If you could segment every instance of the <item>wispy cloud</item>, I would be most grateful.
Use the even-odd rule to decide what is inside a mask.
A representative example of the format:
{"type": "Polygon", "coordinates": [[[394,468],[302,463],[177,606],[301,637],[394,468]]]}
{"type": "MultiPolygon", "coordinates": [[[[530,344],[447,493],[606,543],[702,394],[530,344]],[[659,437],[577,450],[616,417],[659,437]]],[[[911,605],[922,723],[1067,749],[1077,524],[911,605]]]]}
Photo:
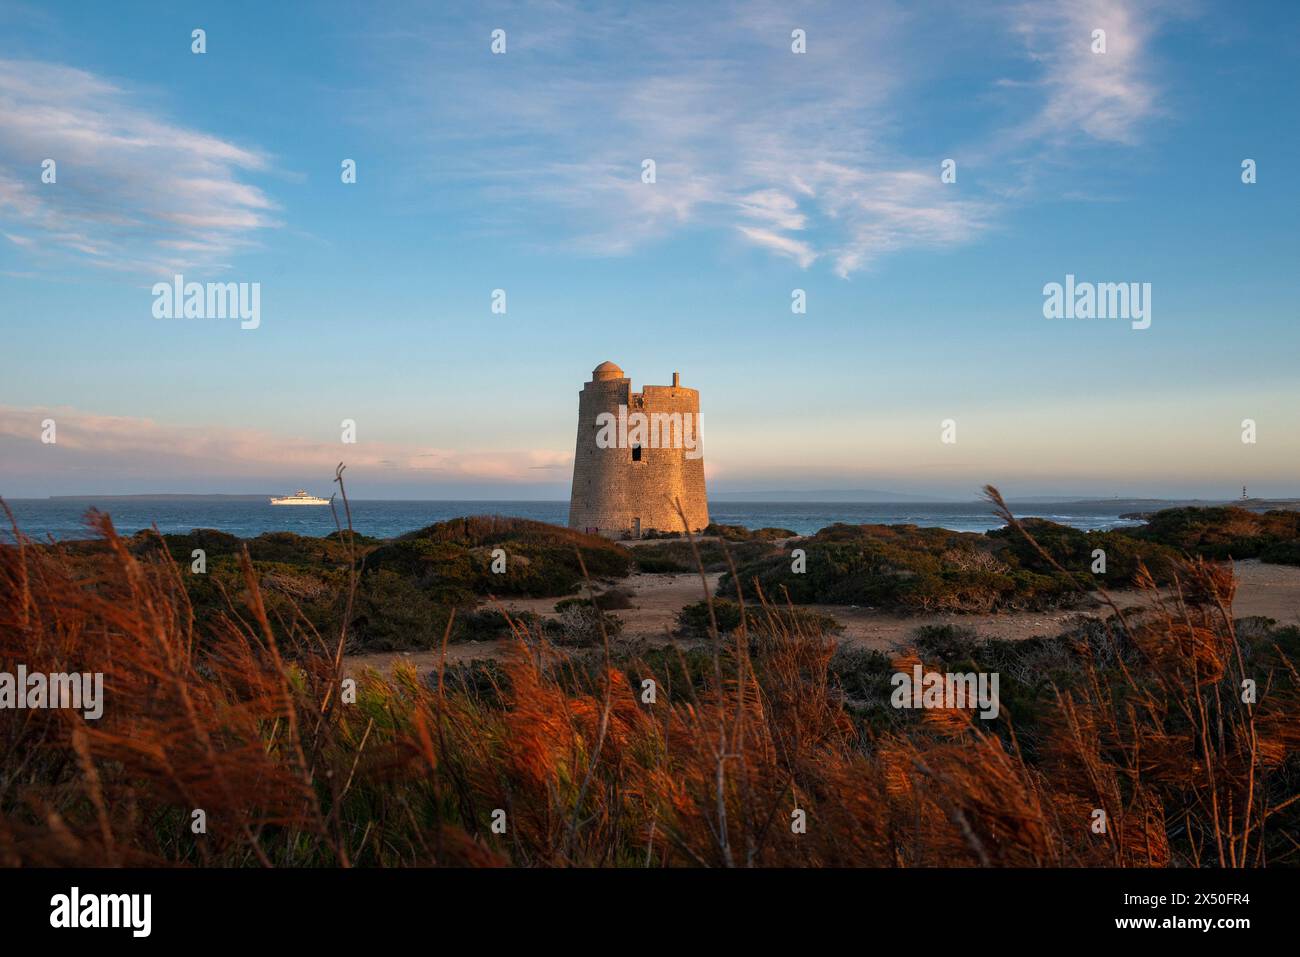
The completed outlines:
{"type": "Polygon", "coordinates": [[[257,231],[274,225],[274,203],[260,190],[240,178],[267,165],[265,157],[251,149],[157,117],[140,106],[131,92],[85,70],[45,62],[0,59],[0,217],[7,239],[31,252],[54,256],[67,255],[107,268],[152,275],[193,265],[221,266],[238,250],[251,244],[257,231]],[[43,184],[41,163],[48,158],[57,163],[57,182],[43,184]]]}
{"type": "Polygon", "coordinates": [[[1137,140],[1141,125],[1155,113],[1158,94],[1149,42],[1165,14],[1165,4],[1148,0],[1074,0],[1066,3],[1017,3],[1009,11],[1012,30],[1023,39],[1028,54],[1041,70],[1037,84],[1045,97],[1042,107],[1019,131],[1022,136],[1056,143],[1063,139],[1087,138],[1127,144],[1137,140]],[[1093,31],[1104,31],[1105,53],[1092,51],[1093,31]]]}
{"type": "MultiPolygon", "coordinates": [[[[821,261],[845,278],[889,252],[967,243],[991,227],[1015,190],[948,189],[939,181],[939,155],[913,155],[906,142],[908,112],[935,76],[930,30],[936,23],[893,4],[813,4],[794,11],[776,4],[649,8],[605,16],[552,2],[538,14],[500,12],[512,45],[505,57],[466,47],[458,30],[412,46],[400,65],[407,96],[393,112],[373,111],[375,122],[433,131],[426,145],[437,153],[439,175],[485,191],[495,208],[509,208],[514,227],[537,226],[549,243],[566,241],[587,251],[618,255],[692,228],[716,229],[806,267],[821,261]],[[792,54],[790,33],[794,26],[807,31],[807,54],[792,54]],[[641,183],[641,161],[656,161],[656,183],[641,183]]],[[[980,97],[998,90],[1010,61],[1029,71],[1020,118],[974,132],[967,155],[1002,156],[1027,146],[1046,150],[1069,136],[1114,143],[1133,142],[1158,101],[1147,49],[1159,19],[1154,4],[1137,0],[1017,0],[973,13],[956,6],[941,19],[956,29],[987,30],[1000,56],[982,64],[984,88],[953,88],[948,96],[980,97]],[[1094,57],[1089,48],[1093,28],[1107,29],[1108,54],[1094,57]]]]}
{"type": "Polygon", "coordinates": [[[775,230],[742,225],[737,227],[740,233],[753,243],[794,259],[802,268],[806,268],[817,258],[817,254],[809,243],[791,237],[775,230]]]}

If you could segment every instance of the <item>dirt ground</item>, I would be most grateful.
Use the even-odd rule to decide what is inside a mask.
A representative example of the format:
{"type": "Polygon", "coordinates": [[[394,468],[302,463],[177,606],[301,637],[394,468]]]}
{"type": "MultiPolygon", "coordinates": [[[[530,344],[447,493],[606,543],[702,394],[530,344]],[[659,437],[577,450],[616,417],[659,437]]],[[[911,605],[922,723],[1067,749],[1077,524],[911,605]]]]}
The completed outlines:
{"type": "MultiPolygon", "coordinates": [[[[1103,609],[991,614],[933,614],[913,617],[864,607],[836,605],[803,606],[832,616],[845,626],[840,640],[864,647],[888,650],[903,643],[916,627],[933,624],[952,624],[966,627],[985,637],[1017,640],[1059,634],[1076,615],[1099,615],[1103,609]]],[[[618,587],[633,592],[633,608],[614,611],[626,623],[620,643],[638,640],[667,643],[679,609],[703,598],[705,593],[699,574],[635,574],[622,581],[618,587]]],[[[1235,564],[1239,588],[1234,606],[1235,617],[1264,616],[1286,624],[1300,623],[1300,568],[1245,561],[1235,564]]],[[[437,668],[438,652],[367,653],[347,657],[345,668],[354,674],[368,667],[387,672],[398,661],[408,661],[421,670],[437,668]]],[[[449,663],[502,656],[508,643],[503,641],[451,644],[446,652],[449,663]]],[[[509,613],[528,611],[541,615],[553,615],[556,598],[507,600],[501,603],[509,613]]],[[[1142,597],[1131,590],[1113,594],[1121,607],[1142,604],[1142,597]]],[[[707,576],[710,591],[715,590],[720,574],[712,573],[707,576]]]]}

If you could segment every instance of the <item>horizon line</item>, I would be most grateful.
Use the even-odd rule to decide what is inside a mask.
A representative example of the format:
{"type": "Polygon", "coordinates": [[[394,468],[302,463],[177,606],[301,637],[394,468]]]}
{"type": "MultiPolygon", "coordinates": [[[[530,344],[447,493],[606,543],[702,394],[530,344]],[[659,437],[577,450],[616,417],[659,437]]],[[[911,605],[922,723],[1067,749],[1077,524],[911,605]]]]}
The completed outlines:
{"type": "MultiPolygon", "coordinates": [[[[983,498],[929,498],[900,495],[895,498],[828,499],[819,496],[844,493],[835,489],[821,492],[792,490],[784,492],[772,491],[757,494],[779,495],[808,494],[808,498],[788,498],[776,499],[736,497],[745,493],[722,493],[730,502],[752,504],[853,504],[916,505],[959,505],[985,503],[983,498]]],[[[0,496],[0,500],[12,502],[85,501],[108,500],[184,500],[217,499],[250,501],[274,498],[278,493],[87,493],[38,496],[0,496]]],[[[1105,502],[1220,502],[1227,504],[1242,502],[1264,503],[1300,501],[1300,495],[1238,498],[1195,496],[1190,497],[1137,495],[1082,495],[1038,494],[1034,495],[1006,495],[1006,501],[1105,502]]],[[[470,497],[424,498],[348,496],[348,502],[497,503],[569,504],[569,498],[518,498],[470,497]]]]}

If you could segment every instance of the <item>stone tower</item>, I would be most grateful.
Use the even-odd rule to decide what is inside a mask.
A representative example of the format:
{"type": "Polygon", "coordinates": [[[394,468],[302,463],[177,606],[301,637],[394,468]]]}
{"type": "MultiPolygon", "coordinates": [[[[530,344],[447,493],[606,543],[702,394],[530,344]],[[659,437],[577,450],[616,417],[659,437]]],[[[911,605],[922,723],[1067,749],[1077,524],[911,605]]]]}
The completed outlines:
{"type": "Polygon", "coordinates": [[[631,381],[615,363],[607,361],[597,367],[579,395],[579,414],[569,520],[570,527],[613,537],[639,537],[649,530],[682,531],[682,524],[674,503],[679,498],[692,532],[709,525],[701,441],[698,391],[680,386],[680,376],[674,372],[672,386],[645,386],[641,393],[631,392],[631,381]]]}

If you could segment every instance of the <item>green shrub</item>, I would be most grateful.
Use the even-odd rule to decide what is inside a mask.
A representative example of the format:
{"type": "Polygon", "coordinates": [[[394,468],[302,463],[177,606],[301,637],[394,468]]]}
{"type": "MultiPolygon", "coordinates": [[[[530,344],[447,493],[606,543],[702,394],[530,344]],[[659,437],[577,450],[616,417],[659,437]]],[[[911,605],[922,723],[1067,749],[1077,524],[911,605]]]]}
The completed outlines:
{"type": "Polygon", "coordinates": [[[635,547],[632,551],[639,570],[646,572],[686,573],[698,571],[700,563],[708,573],[728,570],[727,554],[737,566],[780,551],[769,542],[757,540],[724,543],[716,540],[697,541],[696,546],[699,556],[698,564],[689,542],[685,539],[635,547]]]}
{"type": "Polygon", "coordinates": [[[479,590],[490,574],[489,563],[460,546],[421,538],[402,538],[380,547],[366,557],[363,579],[386,572],[407,580],[441,604],[462,606],[475,604],[479,590]]]}
{"type": "MultiPolygon", "coordinates": [[[[843,626],[831,616],[804,609],[771,605],[766,608],[759,606],[747,606],[745,618],[750,632],[769,632],[774,629],[811,635],[826,636],[842,630],[843,626]]],[[[710,636],[711,621],[707,602],[701,601],[685,606],[678,614],[678,632],[682,637],[705,638],[710,636]]],[[[721,598],[713,600],[712,604],[719,634],[724,635],[735,631],[741,624],[741,610],[737,603],[721,598]]]]}
{"type": "MultiPolygon", "coordinates": [[[[1171,582],[1178,558],[1177,551],[1161,543],[1133,537],[1124,530],[1094,531],[1086,532],[1042,519],[1030,518],[1022,521],[1022,525],[1057,563],[1075,575],[1084,588],[1092,588],[1099,584],[1111,587],[1128,587],[1135,584],[1139,566],[1144,564],[1156,582],[1163,584],[1171,582]],[[1098,549],[1105,551],[1106,571],[1104,575],[1093,575],[1093,552],[1098,549]]],[[[1057,574],[1050,563],[1033,548],[1019,531],[1008,526],[988,532],[986,536],[1004,550],[999,554],[1014,556],[1014,564],[1037,573],[1048,575],[1057,574]]]]}
{"type": "MultiPolygon", "coordinates": [[[[790,552],[784,549],[738,566],[738,577],[748,597],[755,596],[754,582],[775,601],[812,602],[861,605],[915,612],[951,611],[978,612],[1022,608],[1038,609],[1073,605],[1083,598],[1078,589],[1079,579],[1053,571],[1041,571],[1022,565],[1015,551],[982,535],[908,525],[893,526],[836,524],[791,545],[806,550],[806,571],[794,573],[790,552]]],[[[730,574],[722,575],[718,595],[734,593],[735,585],[730,574]]]]}
{"type": "Polygon", "coordinates": [[[510,622],[525,630],[534,631],[540,626],[541,618],[532,612],[511,613],[509,619],[496,607],[484,607],[469,611],[458,611],[450,639],[451,643],[473,641],[491,641],[511,637],[514,633],[510,622]]]}
{"type": "Polygon", "coordinates": [[[588,606],[572,605],[565,608],[556,619],[544,619],[543,632],[546,638],[556,645],[576,647],[598,646],[603,644],[602,627],[605,635],[612,641],[623,631],[623,621],[616,616],[588,606]]]}
{"type": "Polygon", "coordinates": [[[1274,510],[1262,514],[1231,506],[1219,507],[1189,507],[1160,510],[1152,515],[1145,526],[1130,531],[1132,536],[1166,545],[1180,552],[1217,560],[1259,558],[1293,565],[1296,548],[1300,546],[1300,511],[1274,510]]]}
{"type": "MultiPolygon", "coordinates": [[[[685,636],[702,638],[708,637],[711,624],[708,602],[700,601],[683,607],[678,614],[679,633],[685,636]]],[[[715,599],[712,603],[714,615],[719,633],[725,634],[735,630],[741,624],[741,612],[739,604],[723,599],[715,599]]]]}
{"type": "Polygon", "coordinates": [[[684,558],[661,548],[642,546],[633,550],[635,561],[638,571],[645,573],[666,573],[673,574],[689,572],[693,570],[684,558]]]}
{"type": "Polygon", "coordinates": [[[1276,542],[1262,546],[1258,556],[1262,561],[1276,564],[1300,566],[1300,541],[1290,541],[1286,542],[1276,542]]]}
{"type": "Polygon", "coordinates": [[[439,601],[425,588],[409,577],[390,569],[379,569],[365,575],[356,598],[351,628],[353,643],[369,651],[440,648],[452,607],[439,601]]]}
{"type": "Polygon", "coordinates": [[[625,577],[632,568],[632,557],[625,548],[601,538],[535,521],[489,517],[476,517],[443,522],[403,536],[375,550],[367,557],[367,568],[390,568],[417,578],[423,586],[434,589],[448,601],[459,601],[457,592],[476,595],[560,596],[573,593],[584,579],[579,554],[590,576],[595,579],[625,577]],[[500,575],[492,571],[492,553],[497,547],[506,551],[506,571],[500,575]]]}

